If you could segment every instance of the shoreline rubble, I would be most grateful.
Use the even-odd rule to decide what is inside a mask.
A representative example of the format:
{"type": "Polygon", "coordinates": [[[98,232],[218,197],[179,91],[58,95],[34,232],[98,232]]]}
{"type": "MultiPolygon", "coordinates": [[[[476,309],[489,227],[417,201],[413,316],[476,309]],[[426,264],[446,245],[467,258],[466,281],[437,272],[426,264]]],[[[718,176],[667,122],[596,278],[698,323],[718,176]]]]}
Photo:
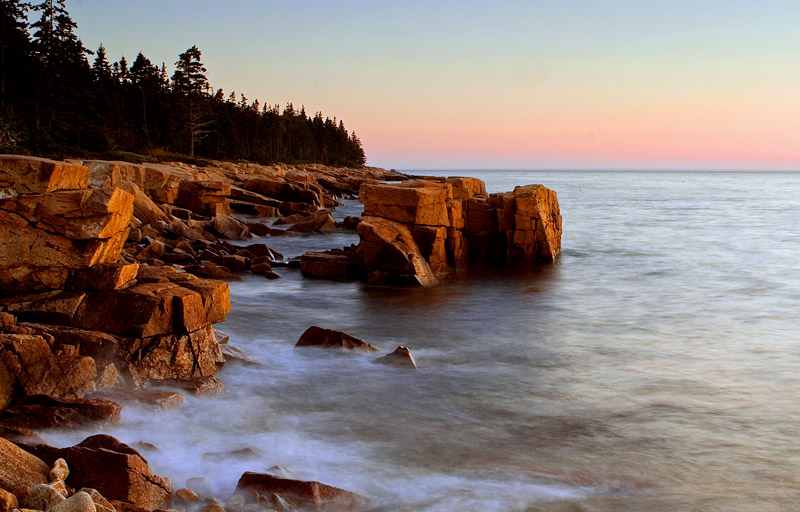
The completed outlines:
{"type": "MultiPolygon", "coordinates": [[[[0,512],[23,508],[53,512],[135,512],[167,509],[175,504],[186,510],[294,510],[301,506],[327,510],[364,505],[364,497],[322,484],[246,473],[260,491],[241,491],[225,502],[211,498],[193,500],[197,489],[173,489],[169,481],[151,473],[148,464],[136,450],[109,436],[95,435],[68,449],[45,446],[33,431],[49,428],[98,428],[119,418],[121,406],[116,402],[136,401],[156,407],[172,407],[184,401],[180,391],[197,394],[216,392],[224,387],[215,374],[229,359],[259,365],[214,329],[231,312],[229,282],[248,272],[273,280],[281,277],[273,268],[287,265],[280,254],[253,239],[343,229],[357,230],[361,242],[348,248],[308,253],[291,262],[308,277],[363,281],[370,285],[434,285],[474,264],[513,264],[555,260],[560,251],[561,219],[555,192],[535,184],[502,194],[486,194],[484,183],[474,178],[416,178],[377,168],[335,168],[314,164],[265,166],[247,163],[216,162],[202,168],[180,163],[150,164],[104,161],[58,161],[19,155],[0,156],[0,512]],[[364,202],[364,215],[336,223],[330,212],[345,198],[364,202]]],[[[404,346],[378,361],[415,368],[414,360],[404,346]]],[[[347,346],[356,339],[339,332],[336,344],[347,346]]]]}

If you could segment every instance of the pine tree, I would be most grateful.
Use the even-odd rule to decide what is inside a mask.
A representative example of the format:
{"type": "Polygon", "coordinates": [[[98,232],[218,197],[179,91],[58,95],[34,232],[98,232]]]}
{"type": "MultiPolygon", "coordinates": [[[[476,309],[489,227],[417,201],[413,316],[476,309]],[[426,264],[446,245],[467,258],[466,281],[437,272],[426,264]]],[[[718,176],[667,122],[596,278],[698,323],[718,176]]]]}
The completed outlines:
{"type": "Polygon", "coordinates": [[[17,0],[3,0],[0,4],[0,147],[14,148],[19,141],[19,136],[12,125],[11,119],[16,111],[23,115],[26,105],[24,99],[25,93],[30,89],[33,79],[32,73],[31,44],[28,34],[27,14],[30,7],[28,3],[17,0]]]}
{"type": "Polygon", "coordinates": [[[193,158],[196,146],[207,134],[207,128],[210,123],[205,117],[205,112],[203,102],[205,94],[209,84],[205,74],[207,70],[201,61],[201,51],[194,45],[179,56],[175,64],[176,70],[172,78],[172,90],[185,100],[185,113],[186,127],[189,133],[189,153],[193,158]]]}
{"type": "Polygon", "coordinates": [[[107,58],[106,50],[101,43],[96,52],[92,70],[95,76],[99,80],[106,80],[111,78],[112,74],[111,66],[107,58]]]}

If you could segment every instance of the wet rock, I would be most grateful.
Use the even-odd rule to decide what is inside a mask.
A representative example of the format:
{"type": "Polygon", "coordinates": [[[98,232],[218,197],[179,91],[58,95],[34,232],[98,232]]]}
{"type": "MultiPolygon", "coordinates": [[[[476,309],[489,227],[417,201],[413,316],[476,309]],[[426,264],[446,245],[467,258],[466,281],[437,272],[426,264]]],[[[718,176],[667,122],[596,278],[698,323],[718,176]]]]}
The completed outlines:
{"type": "Polygon", "coordinates": [[[47,483],[50,469],[47,463],[34,455],[20,448],[6,439],[0,438],[0,488],[10,491],[23,502],[27,499],[29,489],[37,485],[47,483]]]}
{"type": "Polygon", "coordinates": [[[221,352],[211,326],[183,335],[172,333],[128,340],[122,357],[127,363],[126,370],[136,386],[143,386],[156,381],[173,381],[177,379],[188,379],[212,377],[216,374],[216,361],[221,358],[221,352]]]}
{"type": "Polygon", "coordinates": [[[133,401],[161,409],[170,409],[175,407],[184,403],[184,395],[178,392],[154,389],[110,389],[96,392],[92,396],[96,398],[100,398],[117,402],[133,401]]]}
{"type": "Polygon", "coordinates": [[[94,503],[97,512],[116,512],[116,510],[110,502],[99,492],[95,489],[89,488],[83,488],[77,492],[83,492],[89,495],[94,503]]]}
{"type": "Polygon", "coordinates": [[[260,453],[252,448],[247,447],[244,448],[227,452],[208,452],[203,454],[203,460],[215,462],[223,461],[230,458],[234,458],[238,460],[249,459],[254,459],[259,457],[260,453]]]}
{"type": "Polygon", "coordinates": [[[202,261],[196,264],[184,267],[184,270],[200,277],[204,277],[214,279],[230,281],[240,281],[242,278],[232,273],[226,268],[209,261],[202,261]]]}
{"type": "Polygon", "coordinates": [[[288,231],[295,232],[320,232],[330,230],[335,227],[335,221],[331,212],[323,210],[316,213],[308,219],[294,224],[288,228],[288,231]]]}
{"type": "Polygon", "coordinates": [[[1,488],[0,489],[0,512],[11,512],[15,509],[19,508],[19,502],[16,496],[12,493],[1,488]]]}
{"type": "Polygon", "coordinates": [[[321,328],[316,326],[310,326],[302,335],[294,347],[322,347],[337,348],[351,350],[357,349],[371,352],[379,350],[366,342],[343,332],[334,330],[321,328]]]}
{"type": "Polygon", "coordinates": [[[360,221],[360,217],[354,216],[346,216],[341,223],[337,223],[336,226],[343,229],[355,231],[360,221]]]}
{"type": "MultiPolygon", "coordinates": [[[[96,367],[93,359],[88,357],[54,356],[48,344],[41,336],[10,334],[0,334],[0,365],[6,370],[0,373],[6,381],[5,373],[10,374],[23,393],[29,395],[44,394],[56,397],[71,398],[78,398],[93,390],[96,376],[96,367]]],[[[4,396],[7,392],[0,392],[4,396]]]]}
{"type": "Polygon", "coordinates": [[[90,426],[98,427],[119,420],[121,408],[117,403],[100,399],[58,399],[42,395],[25,396],[11,406],[0,412],[0,426],[7,427],[20,427],[28,429],[42,429],[54,427],[72,429],[90,426]]]}
{"type": "Polygon", "coordinates": [[[401,368],[416,370],[417,368],[415,361],[408,348],[404,346],[399,346],[393,352],[377,359],[374,362],[389,365],[401,368]]]}
{"type": "Polygon", "coordinates": [[[47,512],[97,512],[94,501],[88,493],[80,491],[68,498],[50,507],[47,512]]]}
{"type": "Polygon", "coordinates": [[[252,234],[259,236],[283,236],[287,235],[287,231],[280,229],[272,228],[263,223],[255,222],[248,222],[246,223],[252,234]]]}
{"type": "Polygon", "coordinates": [[[258,495],[270,496],[276,494],[289,499],[303,507],[315,510],[338,511],[353,511],[364,507],[368,501],[366,497],[338,488],[314,481],[304,481],[281,478],[266,474],[245,472],[237,483],[236,494],[242,494],[251,500],[255,500],[258,495]]]}
{"type": "Polygon", "coordinates": [[[71,472],[69,479],[72,486],[76,488],[86,487],[96,489],[105,499],[131,503],[148,510],[168,507],[172,489],[168,481],[152,473],[146,461],[131,447],[110,436],[104,435],[94,435],[75,446],[61,449],[44,446],[31,447],[45,460],[63,457],[69,465],[71,472]]]}
{"type": "Polygon", "coordinates": [[[195,377],[197,378],[175,379],[169,381],[169,384],[180,388],[196,395],[202,395],[216,393],[224,390],[225,387],[220,380],[215,377],[195,377]]]}
{"type": "Polygon", "coordinates": [[[225,238],[237,240],[243,240],[251,238],[248,226],[242,222],[228,215],[217,215],[213,221],[213,228],[216,233],[225,238]]]}
{"type": "Polygon", "coordinates": [[[99,390],[117,388],[122,387],[121,377],[119,371],[114,363],[109,363],[102,365],[97,365],[97,373],[98,375],[95,381],[95,389],[99,390]]]}
{"type": "Polygon", "coordinates": [[[394,283],[384,284],[417,284],[423,286],[437,285],[439,281],[422,255],[417,244],[408,228],[404,224],[377,217],[363,217],[358,227],[358,233],[361,239],[358,250],[360,257],[364,263],[368,272],[378,271],[390,276],[394,283]]]}
{"type": "Polygon", "coordinates": [[[245,246],[247,250],[257,257],[266,257],[270,260],[275,261],[282,260],[284,255],[270,248],[266,244],[260,243],[252,244],[245,246]]]}
{"type": "Polygon", "coordinates": [[[121,263],[95,265],[84,269],[78,269],[73,271],[67,284],[68,288],[84,290],[109,291],[124,289],[135,283],[140,265],[136,263],[131,264],[121,263]]]}
{"type": "Polygon", "coordinates": [[[355,251],[351,251],[333,250],[335,251],[317,252],[309,251],[302,255],[300,259],[300,267],[303,273],[308,276],[336,280],[345,280],[360,279],[362,272],[360,262],[355,251]]]}
{"type": "Polygon", "coordinates": [[[78,291],[54,291],[34,294],[17,295],[0,299],[0,304],[6,307],[7,311],[17,316],[20,320],[25,321],[64,324],[70,323],[78,307],[85,297],[85,293],[78,291]]]}
{"type": "Polygon", "coordinates": [[[65,496],[51,485],[47,484],[38,484],[31,487],[25,503],[29,508],[41,510],[46,510],[50,509],[55,505],[65,500],[65,496]]]}
{"type": "Polygon", "coordinates": [[[264,365],[259,361],[250,353],[242,349],[229,344],[220,345],[226,363],[232,361],[236,361],[247,364],[256,365],[264,365]]]}
{"type": "Polygon", "coordinates": [[[313,216],[299,213],[276,219],[273,223],[273,225],[289,225],[309,220],[313,216]]]}
{"type": "Polygon", "coordinates": [[[53,462],[49,475],[49,480],[51,481],[56,480],[65,481],[69,475],[69,468],[67,462],[63,458],[59,458],[53,462]]]}
{"type": "Polygon", "coordinates": [[[179,500],[185,503],[196,503],[200,501],[200,497],[192,490],[188,488],[182,488],[175,491],[175,497],[179,500]]]}
{"type": "Polygon", "coordinates": [[[273,198],[285,202],[308,203],[319,207],[323,207],[323,201],[320,187],[316,185],[308,183],[303,184],[259,178],[255,178],[245,182],[241,187],[246,190],[257,193],[263,196],[273,198]]]}

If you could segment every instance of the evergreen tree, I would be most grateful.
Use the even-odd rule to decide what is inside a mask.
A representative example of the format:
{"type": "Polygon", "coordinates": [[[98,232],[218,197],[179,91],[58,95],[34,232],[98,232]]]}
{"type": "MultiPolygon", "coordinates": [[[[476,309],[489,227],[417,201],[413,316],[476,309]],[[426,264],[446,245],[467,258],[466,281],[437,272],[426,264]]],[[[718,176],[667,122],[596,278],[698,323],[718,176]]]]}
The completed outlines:
{"type": "Polygon", "coordinates": [[[112,74],[111,66],[107,59],[106,50],[102,44],[97,48],[95,59],[92,68],[93,73],[98,80],[106,80],[111,78],[112,74]]]}
{"type": "Polygon", "coordinates": [[[204,96],[209,84],[205,74],[207,70],[201,61],[201,52],[195,45],[180,54],[176,66],[176,70],[172,78],[172,90],[185,100],[185,113],[186,125],[189,135],[189,155],[193,158],[196,146],[207,134],[207,128],[210,123],[205,117],[205,111],[203,107],[204,96]]]}
{"type": "Polygon", "coordinates": [[[33,79],[31,65],[31,45],[27,30],[27,14],[30,7],[27,3],[17,0],[3,0],[0,4],[0,147],[12,148],[17,146],[21,141],[15,125],[15,112],[24,115],[26,104],[25,97],[33,79]]]}

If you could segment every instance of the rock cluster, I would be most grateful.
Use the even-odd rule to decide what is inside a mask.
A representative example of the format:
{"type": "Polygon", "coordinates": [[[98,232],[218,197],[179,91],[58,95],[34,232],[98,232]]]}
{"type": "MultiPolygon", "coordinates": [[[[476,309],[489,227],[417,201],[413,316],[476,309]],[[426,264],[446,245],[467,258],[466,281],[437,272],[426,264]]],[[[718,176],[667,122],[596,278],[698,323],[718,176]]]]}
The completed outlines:
{"type": "Polygon", "coordinates": [[[362,184],[359,199],[364,205],[364,213],[358,228],[360,238],[359,251],[365,264],[369,282],[386,285],[395,282],[416,282],[424,286],[436,284],[439,276],[465,267],[468,263],[499,264],[554,260],[560,252],[561,220],[556,193],[540,185],[517,186],[513,192],[486,194],[484,183],[476,178],[458,178],[438,180],[417,180],[396,184],[362,184]]]}
{"type": "Polygon", "coordinates": [[[556,193],[540,185],[517,186],[513,192],[487,194],[483,182],[475,178],[454,177],[409,180],[401,183],[365,183],[361,185],[359,199],[364,205],[364,211],[356,227],[360,240],[357,248],[308,253],[301,258],[301,268],[308,276],[338,279],[362,279],[371,284],[433,286],[450,273],[459,271],[471,264],[513,264],[555,260],[561,249],[561,219],[556,193]]]}

